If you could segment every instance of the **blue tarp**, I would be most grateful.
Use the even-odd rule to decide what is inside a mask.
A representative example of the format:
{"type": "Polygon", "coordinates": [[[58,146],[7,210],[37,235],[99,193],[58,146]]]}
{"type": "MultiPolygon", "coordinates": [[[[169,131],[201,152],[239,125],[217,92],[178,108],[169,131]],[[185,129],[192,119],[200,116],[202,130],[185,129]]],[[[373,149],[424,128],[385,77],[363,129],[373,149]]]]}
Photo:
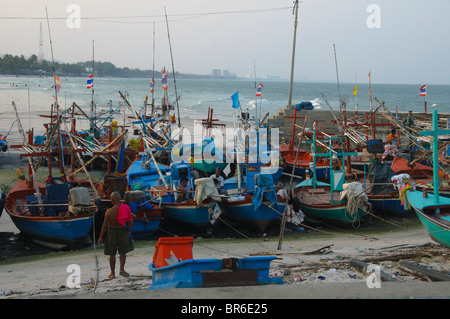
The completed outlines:
{"type": "Polygon", "coordinates": [[[256,189],[253,198],[252,202],[255,212],[259,207],[264,197],[271,202],[277,207],[278,203],[276,193],[276,187],[274,186],[273,179],[272,175],[268,174],[259,174],[255,175],[255,183],[256,189]],[[274,191],[268,191],[272,189],[274,191]]]}
{"type": "Polygon", "coordinates": [[[133,213],[136,214],[138,208],[141,207],[146,210],[153,210],[153,207],[151,203],[147,200],[141,200],[143,201],[135,202],[128,202],[127,205],[129,205],[133,213]]]}
{"type": "Polygon", "coordinates": [[[313,102],[308,101],[306,102],[302,102],[298,104],[295,105],[296,109],[299,110],[313,110],[314,108],[313,104],[311,103],[313,102]]]}

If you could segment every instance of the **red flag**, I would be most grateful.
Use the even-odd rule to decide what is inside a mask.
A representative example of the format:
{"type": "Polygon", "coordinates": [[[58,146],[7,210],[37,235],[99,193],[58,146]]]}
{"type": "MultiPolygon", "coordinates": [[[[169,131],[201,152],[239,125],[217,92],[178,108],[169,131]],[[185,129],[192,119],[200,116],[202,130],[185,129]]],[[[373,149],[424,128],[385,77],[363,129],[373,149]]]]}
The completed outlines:
{"type": "Polygon", "coordinates": [[[58,94],[61,86],[61,82],[59,77],[55,74],[54,76],[55,78],[55,83],[56,91],[58,94]]]}

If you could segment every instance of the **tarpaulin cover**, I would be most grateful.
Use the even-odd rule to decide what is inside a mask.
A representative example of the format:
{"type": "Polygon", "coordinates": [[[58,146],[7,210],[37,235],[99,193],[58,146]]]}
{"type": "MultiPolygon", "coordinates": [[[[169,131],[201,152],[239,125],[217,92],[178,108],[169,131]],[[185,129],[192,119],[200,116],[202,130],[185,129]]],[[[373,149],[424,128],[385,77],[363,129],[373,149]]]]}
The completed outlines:
{"type": "Polygon", "coordinates": [[[306,102],[302,102],[298,104],[295,105],[296,109],[299,110],[313,110],[314,106],[313,106],[312,102],[308,101],[306,102]]]}
{"type": "Polygon", "coordinates": [[[256,188],[255,193],[253,197],[252,204],[254,207],[254,212],[258,209],[264,197],[271,202],[277,207],[278,203],[276,193],[276,188],[274,184],[272,175],[268,174],[256,174],[255,177],[255,182],[256,188]]]}
{"type": "Polygon", "coordinates": [[[372,186],[371,191],[372,194],[376,195],[384,193],[389,193],[394,191],[394,186],[390,184],[392,176],[397,175],[390,166],[380,161],[377,157],[376,159],[371,160],[369,164],[368,171],[369,182],[372,186]],[[376,185],[378,184],[386,184],[384,185],[376,185]]]}
{"type": "Polygon", "coordinates": [[[78,206],[80,205],[89,206],[91,202],[88,188],[82,187],[75,187],[77,188],[70,189],[70,194],[69,201],[72,206],[78,206]]]}

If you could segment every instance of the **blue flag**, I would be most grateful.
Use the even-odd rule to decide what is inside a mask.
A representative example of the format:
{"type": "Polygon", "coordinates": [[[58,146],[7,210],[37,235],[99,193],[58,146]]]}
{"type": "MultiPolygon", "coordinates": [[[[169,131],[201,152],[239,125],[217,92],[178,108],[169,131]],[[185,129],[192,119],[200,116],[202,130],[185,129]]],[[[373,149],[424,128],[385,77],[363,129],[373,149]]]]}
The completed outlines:
{"type": "Polygon", "coordinates": [[[239,100],[239,91],[236,92],[236,93],[231,96],[231,98],[233,102],[232,108],[239,108],[240,105],[239,100]]]}

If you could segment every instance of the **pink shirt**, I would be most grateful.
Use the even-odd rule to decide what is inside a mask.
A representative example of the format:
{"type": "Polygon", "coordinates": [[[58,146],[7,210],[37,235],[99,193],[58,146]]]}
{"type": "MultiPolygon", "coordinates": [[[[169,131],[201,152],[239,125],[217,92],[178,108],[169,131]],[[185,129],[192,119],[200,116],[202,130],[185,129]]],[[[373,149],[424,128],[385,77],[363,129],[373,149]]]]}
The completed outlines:
{"type": "Polygon", "coordinates": [[[121,204],[119,210],[117,217],[117,220],[121,225],[125,226],[126,224],[126,222],[128,222],[132,221],[131,209],[128,205],[124,204],[121,204]]]}

